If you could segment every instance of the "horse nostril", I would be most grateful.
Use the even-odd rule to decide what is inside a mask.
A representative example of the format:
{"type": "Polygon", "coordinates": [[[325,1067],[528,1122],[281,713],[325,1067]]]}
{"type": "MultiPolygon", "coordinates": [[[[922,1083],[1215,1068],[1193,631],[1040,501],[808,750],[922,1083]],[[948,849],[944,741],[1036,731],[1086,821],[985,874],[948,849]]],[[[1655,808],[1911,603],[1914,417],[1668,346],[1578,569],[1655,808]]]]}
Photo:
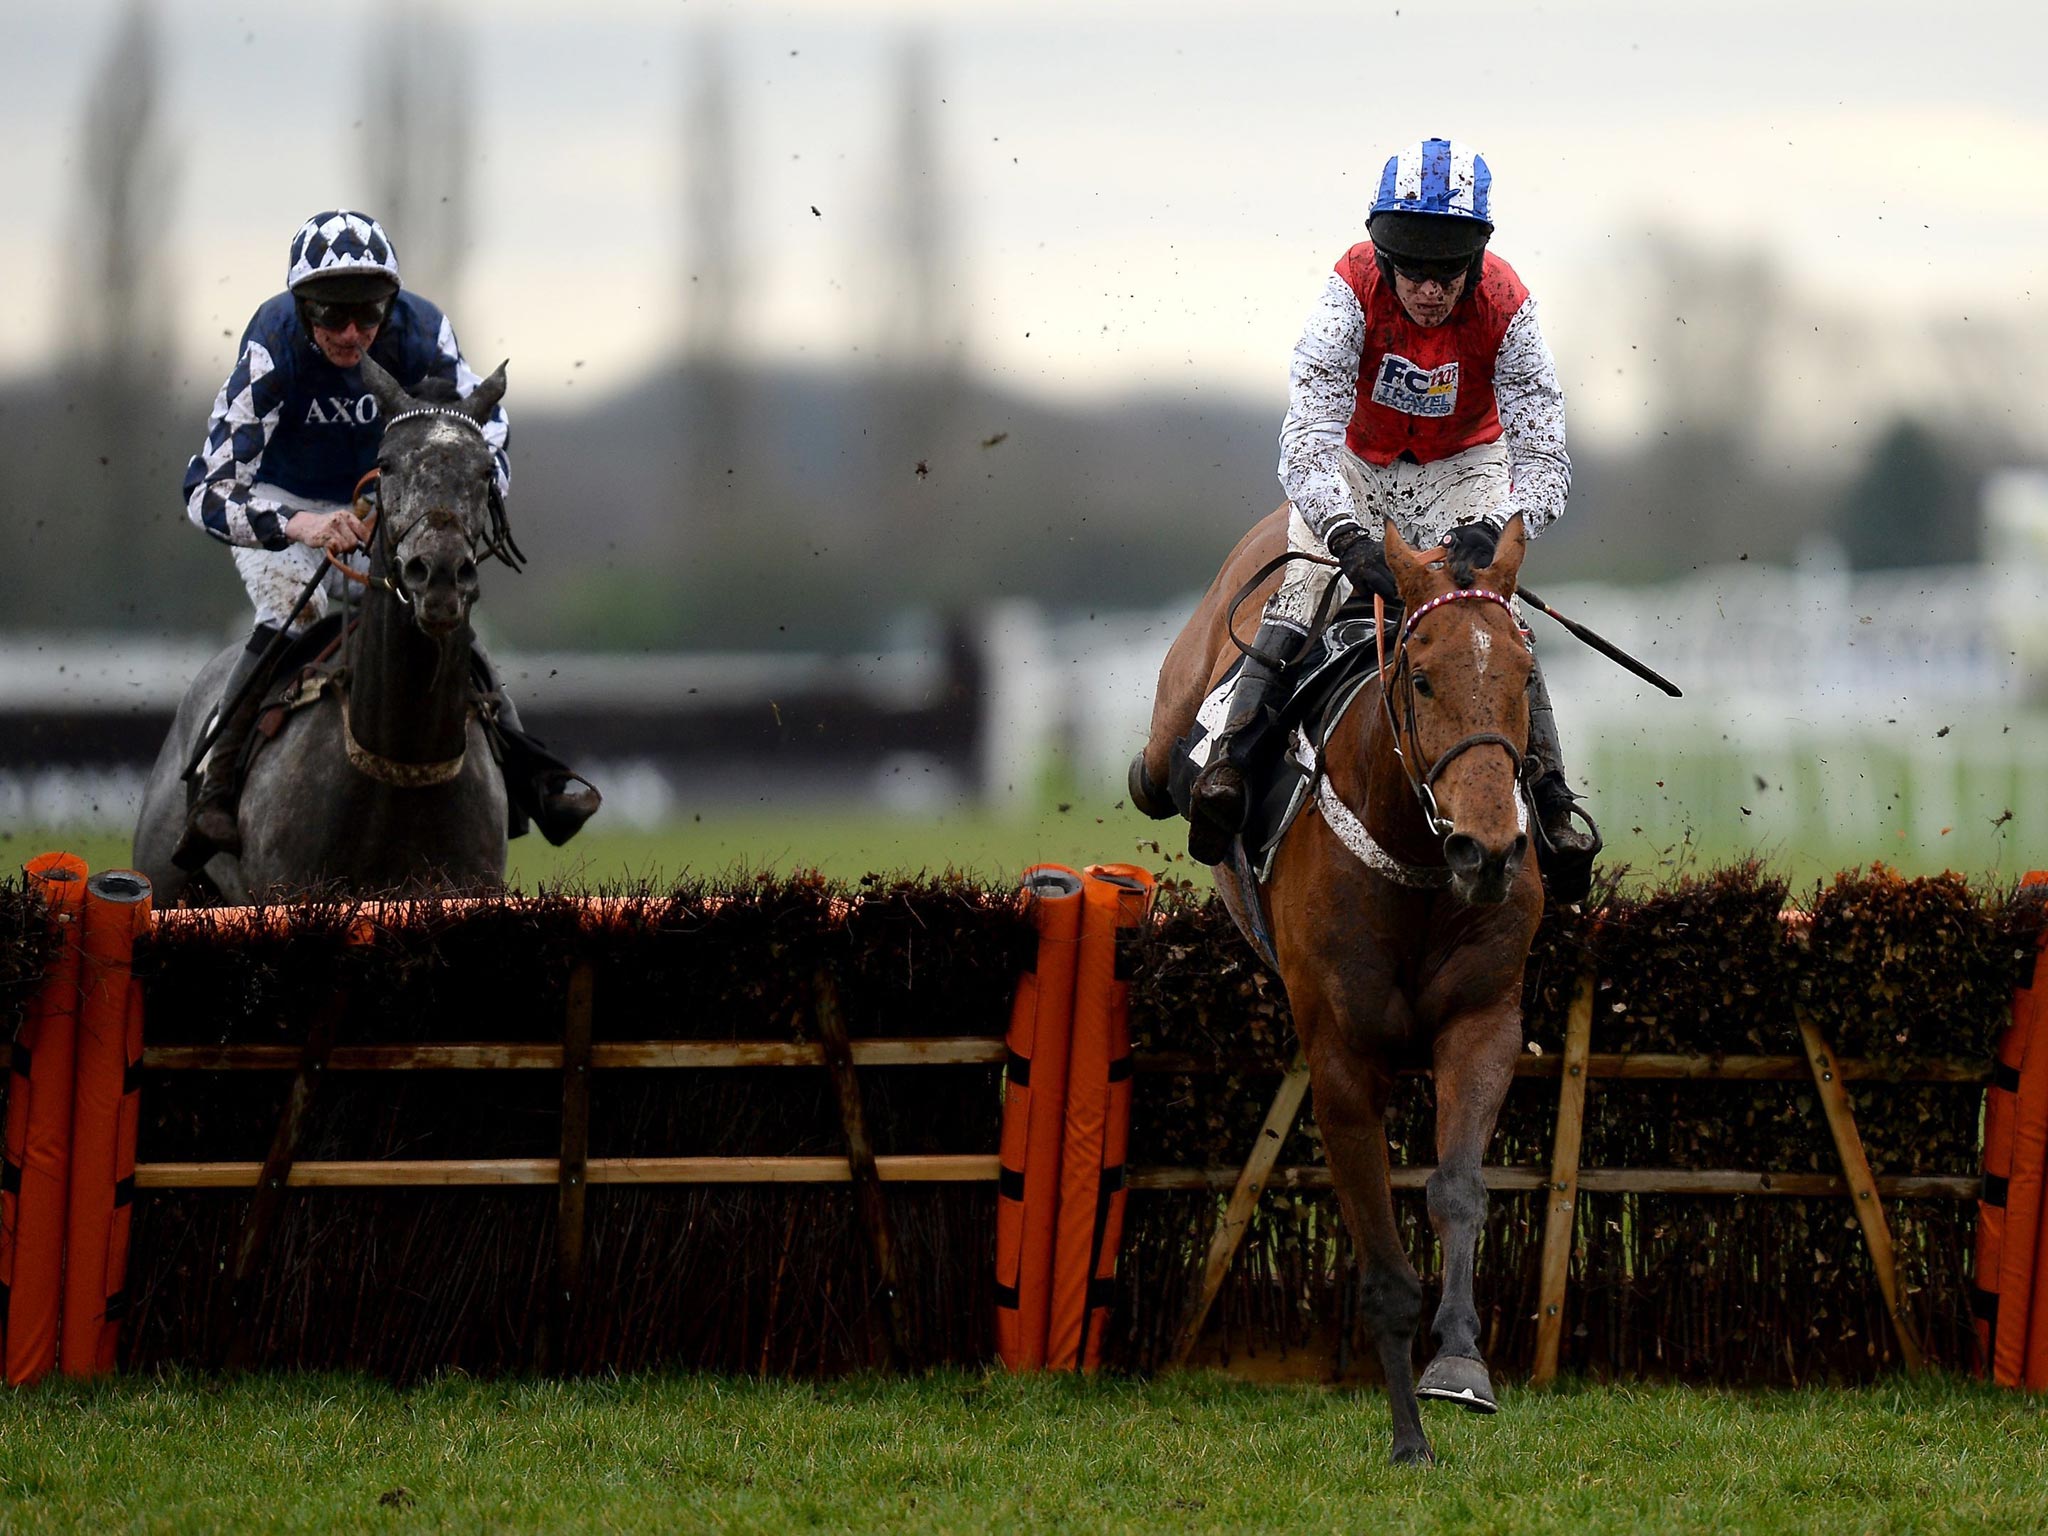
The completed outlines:
{"type": "Polygon", "coordinates": [[[401,570],[401,576],[408,587],[419,588],[427,584],[430,572],[428,564],[421,556],[413,556],[405,561],[401,570]]]}
{"type": "Polygon", "coordinates": [[[1467,834],[1454,833],[1444,842],[1444,850],[1447,863],[1453,871],[1469,875],[1477,872],[1484,862],[1484,851],[1477,839],[1467,834]]]}
{"type": "Polygon", "coordinates": [[[477,566],[473,560],[465,557],[456,567],[456,580],[459,587],[466,589],[473,588],[477,583],[477,566]]]}
{"type": "Polygon", "coordinates": [[[1525,856],[1529,845],[1529,838],[1527,833],[1519,833],[1511,851],[1511,857],[1518,862],[1525,856]]]}

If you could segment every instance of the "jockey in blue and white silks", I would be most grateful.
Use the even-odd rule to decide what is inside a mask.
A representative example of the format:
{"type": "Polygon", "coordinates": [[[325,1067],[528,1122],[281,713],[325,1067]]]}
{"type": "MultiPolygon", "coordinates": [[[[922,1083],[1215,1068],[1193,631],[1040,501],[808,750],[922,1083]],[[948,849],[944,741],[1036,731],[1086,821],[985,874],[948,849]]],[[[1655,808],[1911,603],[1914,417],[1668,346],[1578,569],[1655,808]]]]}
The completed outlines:
{"type": "MultiPolygon", "coordinates": [[[[184,482],[187,511],[195,525],[236,549],[236,562],[263,625],[280,626],[326,549],[345,555],[361,542],[348,511],[358,479],[374,464],[384,428],[358,366],[365,351],[410,391],[432,377],[467,395],[482,381],[462,355],[450,321],[434,304],[401,288],[396,251],[375,219],[346,210],[315,215],[292,242],[287,290],[264,302],[244,330],[235,366],[215,399],[203,446],[188,464],[184,482]]],[[[500,496],[509,489],[508,420],[501,403],[483,429],[495,456],[500,496]]],[[[301,627],[320,618],[335,587],[317,593],[300,618],[301,627]]]]}
{"type": "MultiPolygon", "coordinates": [[[[369,531],[353,512],[355,487],[377,459],[385,424],[360,372],[364,356],[372,357],[409,392],[430,393],[433,380],[466,397],[483,381],[464,358],[448,318],[432,302],[402,289],[396,247],[375,219],[354,210],[332,210],[306,220],[291,243],[286,290],[262,304],[243,332],[235,365],[215,400],[202,447],[187,466],[183,487],[187,513],[194,525],[229,546],[256,611],[256,625],[224,688],[223,707],[232,705],[216,736],[175,862],[189,871],[240,847],[236,802],[239,772],[263,688],[251,677],[287,622],[305,629],[347,593],[344,575],[330,568],[295,618],[293,610],[330,555],[363,571],[369,531]]],[[[492,721],[519,832],[530,815],[557,844],[572,834],[598,806],[596,792],[524,734],[511,703],[499,689],[492,721]]],[[[500,498],[509,490],[508,419],[501,403],[483,425],[500,498]]]]}
{"type": "MultiPolygon", "coordinates": [[[[1492,174],[1483,156],[1454,140],[1433,137],[1410,146],[1386,161],[1367,223],[1368,239],[1350,247],[1328,275],[1294,350],[1278,474],[1289,499],[1289,550],[1335,561],[1356,595],[1398,597],[1380,545],[1387,519],[1415,546],[1441,542],[1460,565],[1483,569],[1509,519],[1520,513],[1526,534],[1536,536],[1563,514],[1570,481],[1562,396],[1531,293],[1508,263],[1487,249],[1493,231],[1492,174]]],[[[1226,857],[1248,810],[1245,770],[1260,749],[1276,683],[1298,653],[1334,573],[1328,564],[1295,562],[1267,605],[1252,649],[1232,683],[1203,704],[1190,756],[1202,766],[1191,797],[1190,856],[1211,865],[1226,857]]],[[[1567,901],[1583,893],[1599,837],[1579,830],[1547,692],[1538,669],[1532,676],[1529,750],[1545,880],[1567,901]]]]}

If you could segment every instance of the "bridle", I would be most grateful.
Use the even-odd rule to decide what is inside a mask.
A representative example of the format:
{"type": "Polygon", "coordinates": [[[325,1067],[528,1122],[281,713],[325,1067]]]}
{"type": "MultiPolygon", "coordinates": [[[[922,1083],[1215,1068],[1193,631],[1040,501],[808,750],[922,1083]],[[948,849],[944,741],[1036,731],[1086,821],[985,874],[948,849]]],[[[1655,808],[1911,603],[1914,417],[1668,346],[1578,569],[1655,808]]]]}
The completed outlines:
{"type": "MultiPolygon", "coordinates": [[[[1493,602],[1515,617],[1511,599],[1489,588],[1456,588],[1424,603],[1405,617],[1396,640],[1391,665],[1387,653],[1385,600],[1375,593],[1373,601],[1381,706],[1386,716],[1395,755],[1434,837],[1446,842],[1455,824],[1441,813],[1432,787],[1455,758],[1480,745],[1498,745],[1508,752],[1516,779],[1522,779],[1528,762],[1523,747],[1497,732],[1476,732],[1454,743],[1423,772],[1417,772],[1402,744],[1404,718],[1409,739],[1419,747],[1413,674],[1408,662],[1407,646],[1421,620],[1443,607],[1462,601],[1493,602]],[[1397,716],[1394,704],[1395,684],[1401,684],[1402,709],[1397,716]]],[[[1447,866],[1408,866],[1386,851],[1334,790],[1323,763],[1323,746],[1317,745],[1311,769],[1316,803],[1339,840],[1369,867],[1398,883],[1426,887],[1441,884],[1450,875],[1447,866]]],[[[1240,653],[1251,657],[1255,649],[1236,635],[1236,612],[1272,573],[1295,561],[1338,567],[1336,559],[1290,549],[1267,561],[1242,584],[1226,611],[1225,634],[1240,653]]],[[[1327,627],[1335,583],[1327,589],[1310,628],[1310,642],[1327,627]]]]}
{"type": "MultiPolygon", "coordinates": [[[[462,528],[464,544],[473,561],[495,558],[515,572],[522,570],[526,559],[512,537],[502,498],[494,477],[488,496],[488,529],[481,539],[462,528]]],[[[372,505],[363,520],[370,525],[370,548],[382,539],[387,551],[386,568],[407,539],[436,509],[420,513],[395,537],[383,533],[382,468],[372,468],[357,481],[352,499],[358,504],[368,500],[372,505]]],[[[418,405],[389,419],[385,431],[414,420],[441,418],[462,424],[488,444],[482,425],[463,411],[448,406],[418,405]]],[[[384,591],[409,609],[414,603],[404,586],[387,573],[379,577],[360,573],[325,549],[326,562],[351,582],[384,591]]]]}
{"type": "Polygon", "coordinates": [[[1460,739],[1438,756],[1425,772],[1418,772],[1402,745],[1404,721],[1408,740],[1421,752],[1416,716],[1414,673],[1408,657],[1408,644],[1420,622],[1435,611],[1463,601],[1492,602],[1514,616],[1509,598],[1486,588],[1452,589],[1424,603],[1405,617],[1398,635],[1390,668],[1385,639],[1385,608],[1383,598],[1375,594],[1374,605],[1382,708],[1390,729],[1393,749],[1433,835],[1447,841],[1455,824],[1441,814],[1432,787],[1452,761],[1467,751],[1482,745],[1498,745],[1508,753],[1515,779],[1521,779],[1525,760],[1524,749],[1499,732],[1477,732],[1460,739]],[[1402,698],[1402,709],[1397,716],[1394,702],[1397,684],[1402,698]]]}

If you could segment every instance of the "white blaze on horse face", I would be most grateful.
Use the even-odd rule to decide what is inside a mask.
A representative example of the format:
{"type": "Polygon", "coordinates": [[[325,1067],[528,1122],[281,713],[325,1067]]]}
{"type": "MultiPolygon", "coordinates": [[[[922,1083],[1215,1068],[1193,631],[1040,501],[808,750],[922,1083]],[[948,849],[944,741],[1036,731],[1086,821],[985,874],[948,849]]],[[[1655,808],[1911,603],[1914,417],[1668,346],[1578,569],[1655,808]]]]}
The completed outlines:
{"type": "Polygon", "coordinates": [[[1480,628],[1475,631],[1474,637],[1477,656],[1476,670],[1480,677],[1484,677],[1490,657],[1491,637],[1487,630],[1480,628]]]}

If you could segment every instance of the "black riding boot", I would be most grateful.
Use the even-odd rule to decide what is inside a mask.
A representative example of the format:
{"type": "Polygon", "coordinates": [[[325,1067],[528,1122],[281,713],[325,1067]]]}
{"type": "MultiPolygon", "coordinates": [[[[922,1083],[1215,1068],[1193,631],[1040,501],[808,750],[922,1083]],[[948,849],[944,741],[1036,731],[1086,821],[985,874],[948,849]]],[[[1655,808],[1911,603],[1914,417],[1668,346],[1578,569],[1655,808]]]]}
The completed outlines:
{"type": "Polygon", "coordinates": [[[1212,742],[1210,758],[1190,789],[1189,857],[1211,867],[1227,857],[1249,814],[1249,791],[1246,772],[1274,716],[1271,696],[1284,671],[1300,649],[1306,637],[1294,627],[1263,621],[1233,685],[1223,729],[1212,742]]]}
{"type": "Polygon", "coordinates": [[[1533,777],[1530,791],[1538,826],[1539,870],[1551,899],[1568,904],[1583,902],[1590,889],[1593,864],[1603,845],[1597,824],[1578,805],[1578,799],[1566,780],[1555,715],[1539,663],[1533,667],[1528,687],[1530,714],[1528,751],[1533,777]]]}
{"type": "Polygon", "coordinates": [[[264,653],[279,632],[269,625],[258,625],[234,664],[223,688],[221,708],[228,711],[210,749],[184,831],[172,857],[174,865],[190,874],[199,871],[215,854],[240,854],[241,848],[238,821],[238,801],[242,760],[265,693],[264,680],[250,681],[264,653]]]}
{"type": "Polygon", "coordinates": [[[522,836],[530,823],[538,826],[548,842],[556,847],[566,843],[601,806],[601,795],[589,782],[546,749],[544,743],[524,731],[515,705],[500,687],[488,657],[478,645],[472,652],[477,684],[491,705],[486,725],[494,740],[508,795],[508,836],[522,836]]]}

